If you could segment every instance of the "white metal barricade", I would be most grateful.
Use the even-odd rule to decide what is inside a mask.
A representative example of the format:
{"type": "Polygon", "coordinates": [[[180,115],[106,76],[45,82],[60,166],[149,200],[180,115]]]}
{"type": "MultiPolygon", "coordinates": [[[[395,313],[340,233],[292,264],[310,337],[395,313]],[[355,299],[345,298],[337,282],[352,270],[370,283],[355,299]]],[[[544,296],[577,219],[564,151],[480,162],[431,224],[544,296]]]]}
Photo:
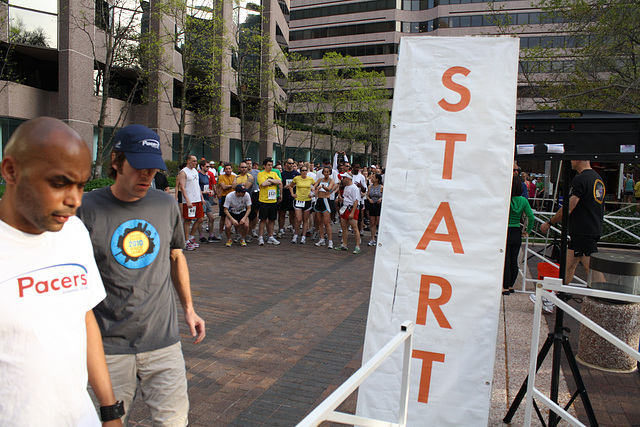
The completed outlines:
{"type": "Polygon", "coordinates": [[[409,321],[402,324],[400,332],[392,339],[346,381],[300,422],[297,426],[302,427],[316,426],[325,421],[331,421],[346,424],[351,424],[372,427],[406,427],[409,390],[409,380],[413,342],[413,323],[409,321]],[[401,390],[399,401],[399,415],[397,423],[372,419],[335,411],[338,406],[376,370],[401,344],[404,344],[401,390]]]}
{"type": "Polygon", "coordinates": [[[582,427],[586,426],[535,388],[535,379],[538,347],[540,338],[540,329],[542,300],[543,296],[548,300],[555,304],[557,308],[562,310],[627,354],[640,362],[640,352],[627,344],[570,306],[555,295],[545,291],[552,291],[589,296],[636,303],[640,303],[640,295],[633,295],[573,286],[562,285],[562,280],[555,278],[546,278],[536,286],[536,299],[534,316],[526,400],[524,426],[531,426],[534,397],[573,426],[582,427]]]}

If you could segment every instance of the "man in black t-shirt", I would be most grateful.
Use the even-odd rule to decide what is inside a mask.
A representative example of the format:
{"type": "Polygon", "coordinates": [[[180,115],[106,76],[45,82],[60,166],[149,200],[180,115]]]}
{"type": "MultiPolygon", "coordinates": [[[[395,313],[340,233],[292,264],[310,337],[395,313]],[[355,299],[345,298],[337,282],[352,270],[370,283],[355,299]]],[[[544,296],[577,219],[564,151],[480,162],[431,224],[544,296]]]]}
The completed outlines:
{"type": "MultiPolygon", "coordinates": [[[[589,268],[590,255],[598,251],[597,244],[602,232],[604,209],[605,187],[600,175],[592,169],[588,160],[571,160],[572,168],[578,172],[570,184],[569,214],[569,222],[568,227],[570,239],[568,246],[565,279],[565,284],[570,283],[573,278],[577,266],[580,261],[588,274],[589,268]]],[[[556,224],[562,220],[562,207],[548,222],[540,226],[540,231],[545,234],[551,225],[556,224]]]]}
{"type": "MultiPolygon", "coordinates": [[[[289,212],[290,224],[294,224],[292,219],[294,214],[293,199],[289,190],[289,187],[293,179],[300,174],[298,171],[294,170],[294,160],[289,157],[284,164],[284,168],[281,173],[283,188],[282,200],[278,205],[278,217],[279,231],[277,235],[278,239],[284,237],[285,233],[284,227],[286,214],[289,212]]],[[[297,235],[297,230],[294,230],[293,234],[297,235]]]]}

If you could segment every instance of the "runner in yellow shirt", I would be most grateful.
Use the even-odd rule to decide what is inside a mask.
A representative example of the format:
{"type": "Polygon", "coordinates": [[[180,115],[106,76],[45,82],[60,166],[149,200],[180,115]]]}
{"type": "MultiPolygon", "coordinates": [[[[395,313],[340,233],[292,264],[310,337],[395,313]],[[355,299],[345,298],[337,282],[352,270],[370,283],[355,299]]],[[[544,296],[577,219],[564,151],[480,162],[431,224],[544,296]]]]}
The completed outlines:
{"type": "Polygon", "coordinates": [[[259,220],[260,218],[259,230],[258,245],[264,245],[264,241],[263,237],[265,224],[267,228],[268,238],[267,243],[277,245],[281,243],[273,235],[275,221],[277,217],[277,202],[281,201],[282,187],[282,182],[277,173],[273,170],[273,160],[270,156],[263,160],[264,170],[258,173],[257,182],[260,188],[259,199],[259,220]],[[280,192],[278,197],[278,189],[280,192]]]}

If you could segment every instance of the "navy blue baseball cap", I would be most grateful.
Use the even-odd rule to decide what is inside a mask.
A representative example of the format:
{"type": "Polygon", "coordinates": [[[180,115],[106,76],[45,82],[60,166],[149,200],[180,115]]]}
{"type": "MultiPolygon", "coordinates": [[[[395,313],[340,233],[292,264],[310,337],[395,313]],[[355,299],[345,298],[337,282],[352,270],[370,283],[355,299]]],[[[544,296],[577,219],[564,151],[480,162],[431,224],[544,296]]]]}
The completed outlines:
{"type": "Polygon", "coordinates": [[[127,160],[134,169],[155,169],[168,170],[162,157],[162,153],[160,148],[159,135],[143,125],[135,124],[124,127],[118,131],[114,139],[114,150],[124,152],[127,160]]]}

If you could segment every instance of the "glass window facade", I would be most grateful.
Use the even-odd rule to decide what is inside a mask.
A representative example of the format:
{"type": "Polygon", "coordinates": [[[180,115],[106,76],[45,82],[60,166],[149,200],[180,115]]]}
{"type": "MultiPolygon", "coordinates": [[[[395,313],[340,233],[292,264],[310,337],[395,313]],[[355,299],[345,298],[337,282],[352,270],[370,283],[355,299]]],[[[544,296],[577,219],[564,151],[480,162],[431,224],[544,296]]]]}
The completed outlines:
{"type": "Polygon", "coordinates": [[[298,10],[292,10],[290,16],[291,20],[295,20],[315,18],[365,12],[371,11],[396,9],[396,0],[371,0],[354,3],[344,4],[330,6],[317,7],[298,10]]]}
{"type": "Polygon", "coordinates": [[[290,31],[290,41],[304,40],[331,37],[348,36],[360,34],[368,34],[375,33],[392,32],[396,30],[396,25],[395,21],[386,21],[382,22],[362,24],[346,25],[320,28],[307,30],[290,31]]]}
{"type": "Polygon", "coordinates": [[[14,43],[53,48],[57,50],[58,44],[58,0],[42,0],[38,1],[26,0],[8,0],[9,26],[9,40],[14,43]]]}
{"type": "Polygon", "coordinates": [[[340,47],[325,49],[318,49],[297,51],[299,54],[310,59],[315,60],[323,59],[322,58],[326,52],[336,52],[346,56],[346,55],[355,57],[366,56],[379,55],[398,54],[398,44],[393,43],[391,44],[361,45],[357,46],[340,47]]]}

